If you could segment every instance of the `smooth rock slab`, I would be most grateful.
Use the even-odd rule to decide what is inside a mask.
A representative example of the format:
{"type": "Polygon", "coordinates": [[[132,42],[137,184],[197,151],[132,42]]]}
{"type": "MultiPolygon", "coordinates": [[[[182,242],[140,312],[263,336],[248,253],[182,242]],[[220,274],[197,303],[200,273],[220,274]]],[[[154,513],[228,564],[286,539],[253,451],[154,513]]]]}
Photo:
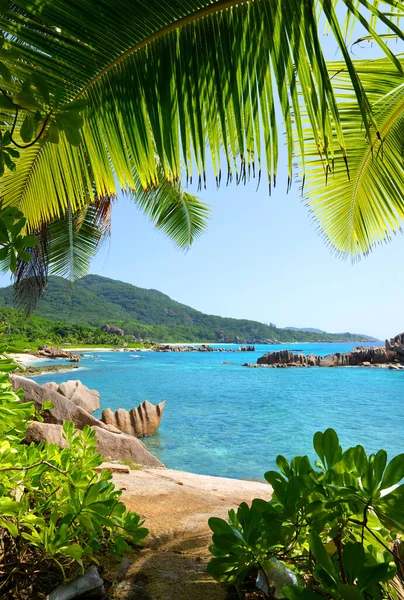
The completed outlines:
{"type": "Polygon", "coordinates": [[[14,390],[23,389],[24,393],[24,399],[27,401],[33,401],[37,410],[41,410],[44,402],[48,400],[52,402],[54,406],[53,408],[44,412],[43,416],[46,423],[62,424],[66,421],[71,421],[81,430],[85,425],[105,427],[102,422],[94,417],[85,410],[77,405],[68,398],[48,387],[42,386],[31,380],[17,375],[11,375],[10,379],[14,390]]]}
{"type": "Polygon", "coordinates": [[[100,408],[100,396],[99,392],[95,390],[91,390],[82,384],[80,380],[70,380],[59,385],[58,392],[73,401],[78,406],[79,406],[91,414],[92,413],[100,408]]]}
{"type": "MultiPolygon", "coordinates": [[[[115,434],[98,427],[91,427],[96,433],[96,438],[97,448],[103,459],[116,460],[116,461],[129,460],[136,464],[151,467],[163,467],[164,465],[155,457],[149,453],[143,443],[135,437],[122,434],[115,434]]],[[[43,441],[55,444],[62,448],[68,447],[68,442],[64,439],[62,425],[37,422],[33,422],[29,426],[26,436],[26,441],[28,444],[33,443],[37,444],[43,441]]],[[[125,472],[130,471],[127,467],[125,472]]]]}
{"type": "Polygon", "coordinates": [[[138,552],[128,552],[116,577],[116,583],[110,591],[110,600],[236,600],[238,596],[230,587],[214,581],[207,573],[206,566],[211,556],[207,550],[212,538],[207,519],[212,516],[226,518],[228,510],[236,507],[242,502],[250,503],[255,498],[270,499],[272,490],[270,484],[200,475],[168,469],[143,469],[125,474],[113,473],[113,481],[118,488],[123,490],[122,499],[129,509],[136,510],[145,521],[145,525],[151,532],[146,540],[147,548],[138,552]]]}

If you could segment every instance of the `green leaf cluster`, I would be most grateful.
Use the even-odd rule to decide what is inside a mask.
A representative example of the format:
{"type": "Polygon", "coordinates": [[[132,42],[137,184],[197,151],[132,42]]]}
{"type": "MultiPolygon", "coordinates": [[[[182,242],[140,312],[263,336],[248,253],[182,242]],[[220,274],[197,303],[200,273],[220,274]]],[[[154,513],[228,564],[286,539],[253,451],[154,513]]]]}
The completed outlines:
{"type": "Polygon", "coordinates": [[[0,247],[0,263],[4,271],[10,271],[15,274],[18,259],[29,263],[33,258],[28,249],[36,247],[38,239],[34,234],[25,235],[26,219],[21,211],[14,207],[7,207],[0,210],[0,247]]]}
{"type": "MultiPolygon", "coordinates": [[[[35,419],[42,420],[41,414],[37,413],[33,402],[24,402],[21,393],[14,392],[7,373],[16,368],[16,364],[5,355],[5,347],[0,347],[0,455],[0,536],[10,549],[11,556],[7,553],[0,558],[0,585],[3,593],[9,593],[9,597],[20,597],[16,590],[28,592],[28,587],[46,565],[56,565],[61,579],[65,577],[74,564],[84,567],[86,563],[97,560],[97,552],[104,549],[120,554],[132,545],[142,545],[147,532],[137,514],[128,511],[120,500],[121,492],[116,490],[111,480],[112,474],[107,471],[99,473],[93,470],[103,462],[96,448],[95,433],[88,425],[81,431],[76,430],[72,423],[64,423],[63,435],[67,443],[63,450],[57,444],[44,443],[27,445],[23,443],[29,423],[35,419]],[[29,574],[26,581],[13,571],[12,565],[23,563],[25,572],[29,574]]],[[[43,410],[51,408],[51,403],[45,403],[43,410]]]]}
{"type": "Polygon", "coordinates": [[[296,456],[290,463],[281,455],[276,460],[279,471],[269,471],[264,476],[273,489],[272,500],[255,499],[250,507],[243,502],[236,511],[230,510],[228,521],[211,517],[209,524],[213,534],[210,550],[213,556],[208,566],[209,573],[219,581],[240,584],[253,568],[266,572],[266,565],[274,557],[296,572],[301,585],[283,587],[283,596],[290,599],[332,598],[338,600],[364,600],[370,598],[398,598],[391,584],[397,572],[393,548],[404,532],[403,508],[404,504],[404,484],[400,483],[404,478],[404,454],[400,454],[389,462],[384,449],[368,456],[361,445],[342,450],[337,434],[332,428],[314,435],[313,444],[318,457],[313,466],[307,456],[296,456]]]}

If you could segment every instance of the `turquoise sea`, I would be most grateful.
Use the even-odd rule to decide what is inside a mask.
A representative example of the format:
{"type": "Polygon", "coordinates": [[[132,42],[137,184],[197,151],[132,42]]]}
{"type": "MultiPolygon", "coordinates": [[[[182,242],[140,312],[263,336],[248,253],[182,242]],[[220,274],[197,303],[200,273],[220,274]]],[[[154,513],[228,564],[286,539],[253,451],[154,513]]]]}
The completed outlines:
{"type": "Polygon", "coordinates": [[[351,350],[356,344],[257,345],[255,353],[215,353],[87,352],[81,362],[82,368],[76,372],[45,374],[35,379],[39,383],[79,378],[86,386],[100,390],[102,407],[130,409],[146,399],[154,403],[167,400],[160,430],[156,436],[144,440],[150,451],[159,457],[167,467],[198,473],[240,478],[262,477],[265,471],[275,467],[276,454],[282,454],[289,458],[299,454],[312,454],[312,436],[316,431],[332,427],[338,431],[343,447],[362,443],[370,453],[384,447],[391,457],[404,451],[404,371],[360,367],[289,369],[250,369],[240,366],[245,362],[254,362],[266,352],[284,348],[322,355],[351,350]]]}

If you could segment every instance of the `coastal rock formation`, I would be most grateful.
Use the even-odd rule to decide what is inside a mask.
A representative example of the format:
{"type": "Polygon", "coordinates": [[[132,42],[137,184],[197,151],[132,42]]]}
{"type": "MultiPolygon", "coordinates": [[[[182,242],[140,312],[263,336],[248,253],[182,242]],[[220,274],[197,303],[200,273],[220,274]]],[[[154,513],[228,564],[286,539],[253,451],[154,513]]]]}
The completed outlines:
{"type": "Polygon", "coordinates": [[[257,359],[257,365],[268,365],[307,366],[315,366],[319,364],[320,358],[313,355],[307,356],[300,354],[293,354],[293,352],[289,350],[282,350],[274,352],[270,352],[257,359]]]}
{"type": "MultiPolygon", "coordinates": [[[[288,367],[300,366],[305,367],[317,366],[324,367],[385,365],[392,363],[399,362],[400,357],[397,352],[381,347],[376,347],[358,346],[350,352],[331,354],[323,357],[312,355],[294,354],[289,350],[282,350],[275,352],[270,352],[261,357],[257,361],[257,366],[288,367]]],[[[248,364],[245,366],[254,366],[248,364]]]]}
{"type": "Polygon", "coordinates": [[[10,379],[14,390],[22,389],[24,393],[24,399],[27,401],[33,401],[36,409],[41,410],[45,401],[48,400],[54,405],[52,409],[44,411],[42,416],[44,417],[46,423],[57,424],[61,425],[66,421],[72,421],[80,430],[86,425],[100,425],[101,421],[92,416],[92,415],[69,399],[50,387],[44,387],[27,378],[11,374],[10,379]]]}
{"type": "MultiPolygon", "coordinates": [[[[110,459],[120,461],[125,460],[129,460],[136,464],[151,467],[163,467],[163,465],[159,460],[149,453],[143,443],[135,437],[119,433],[119,434],[110,432],[97,426],[91,426],[96,433],[96,438],[97,448],[102,457],[106,460],[110,459]]],[[[32,422],[29,427],[26,436],[26,443],[39,443],[43,441],[56,444],[62,448],[68,447],[68,443],[63,436],[63,425],[36,422],[32,422]]]]}
{"type": "Polygon", "coordinates": [[[107,333],[114,334],[112,335],[124,336],[125,333],[123,329],[117,327],[111,326],[109,324],[105,324],[101,329],[107,333]]]}
{"type": "Polygon", "coordinates": [[[81,354],[74,354],[68,350],[64,350],[58,347],[39,346],[38,351],[34,353],[36,356],[41,357],[54,359],[59,358],[64,358],[72,362],[79,362],[81,358],[81,354]]]}
{"type": "Polygon", "coordinates": [[[99,451],[103,458],[121,461],[130,460],[140,465],[162,467],[162,463],[151,454],[147,450],[143,443],[135,437],[122,433],[112,425],[107,425],[90,414],[71,400],[54,390],[51,386],[47,387],[41,386],[30,380],[20,376],[12,375],[10,379],[14,390],[23,389],[25,401],[33,401],[36,409],[41,410],[45,401],[50,400],[53,404],[54,408],[42,412],[45,423],[37,422],[30,424],[26,439],[28,443],[37,443],[44,440],[63,446],[64,442],[62,435],[62,426],[65,421],[72,421],[78,429],[83,429],[85,425],[89,425],[96,432],[97,446],[99,451]]]}
{"type": "Polygon", "coordinates": [[[149,453],[142,441],[133,436],[122,433],[112,433],[103,428],[97,427],[91,427],[96,433],[97,447],[99,452],[104,459],[109,459],[121,461],[130,461],[136,464],[151,467],[165,467],[156,457],[149,453]]]}
{"type": "Polygon", "coordinates": [[[114,412],[109,408],[105,409],[102,414],[102,420],[104,424],[114,426],[124,433],[137,437],[145,437],[154,435],[160,425],[165,405],[165,401],[155,405],[145,400],[143,403],[129,411],[121,408],[114,412]]]}
{"type": "Polygon", "coordinates": [[[252,345],[239,347],[238,349],[221,347],[215,348],[207,344],[202,344],[199,346],[192,346],[164,344],[159,344],[152,347],[152,350],[158,352],[254,352],[256,348],[252,345]]]}
{"type": "Polygon", "coordinates": [[[38,422],[32,422],[29,426],[26,435],[25,440],[27,444],[35,443],[36,444],[45,441],[49,443],[56,444],[62,449],[68,447],[68,442],[64,438],[62,425],[53,424],[38,422]]]}
{"type": "Polygon", "coordinates": [[[92,413],[100,408],[100,396],[99,392],[95,390],[91,390],[82,384],[80,380],[70,380],[61,384],[56,391],[73,401],[78,406],[79,406],[88,412],[92,413]]]}
{"type": "Polygon", "coordinates": [[[390,339],[391,340],[386,340],[385,345],[385,347],[386,351],[395,352],[402,357],[404,357],[404,333],[401,333],[390,339]]]}

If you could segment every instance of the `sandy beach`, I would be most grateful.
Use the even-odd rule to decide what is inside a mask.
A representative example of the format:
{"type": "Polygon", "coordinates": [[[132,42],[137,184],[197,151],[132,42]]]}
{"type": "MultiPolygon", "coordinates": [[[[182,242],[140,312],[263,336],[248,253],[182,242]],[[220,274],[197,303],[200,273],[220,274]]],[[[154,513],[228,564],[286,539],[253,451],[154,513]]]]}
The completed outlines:
{"type": "Polygon", "coordinates": [[[38,357],[32,354],[26,353],[7,353],[8,355],[9,356],[15,360],[20,364],[24,366],[30,366],[34,365],[38,363],[43,363],[43,362],[48,360],[48,359],[40,357],[38,357]]]}

